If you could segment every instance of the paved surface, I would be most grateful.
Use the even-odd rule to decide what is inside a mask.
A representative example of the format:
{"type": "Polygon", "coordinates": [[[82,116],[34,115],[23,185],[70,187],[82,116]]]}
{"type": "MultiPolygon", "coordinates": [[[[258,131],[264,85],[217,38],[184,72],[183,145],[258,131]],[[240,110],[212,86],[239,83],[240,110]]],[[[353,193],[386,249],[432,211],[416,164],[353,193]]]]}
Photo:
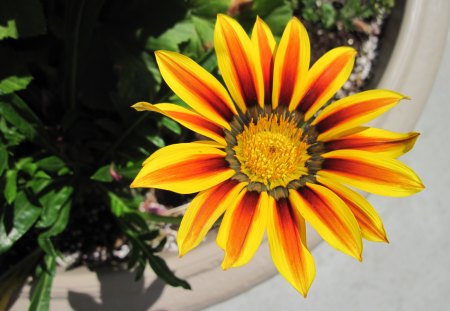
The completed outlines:
{"type": "Polygon", "coordinates": [[[381,214],[391,243],[387,245],[365,242],[364,247],[364,259],[362,264],[334,250],[325,243],[321,243],[313,252],[317,267],[317,275],[307,299],[303,299],[281,276],[277,276],[241,295],[204,310],[207,311],[252,310],[305,310],[368,310],[406,311],[425,310],[450,310],[450,106],[450,32],[447,37],[447,45],[438,75],[430,97],[415,129],[422,134],[412,152],[401,159],[419,174],[427,188],[422,193],[406,198],[389,198],[370,196],[369,199],[381,214]]]}

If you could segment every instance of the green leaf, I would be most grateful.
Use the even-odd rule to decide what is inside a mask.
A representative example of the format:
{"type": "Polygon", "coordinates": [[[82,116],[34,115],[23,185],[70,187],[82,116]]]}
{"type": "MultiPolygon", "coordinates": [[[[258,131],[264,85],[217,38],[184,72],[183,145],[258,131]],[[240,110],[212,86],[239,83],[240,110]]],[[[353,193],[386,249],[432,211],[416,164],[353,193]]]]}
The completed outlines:
{"type": "Polygon", "coordinates": [[[108,164],[98,169],[90,178],[92,180],[94,180],[102,182],[112,182],[113,180],[113,178],[110,172],[110,165],[108,164]]]}
{"type": "Polygon", "coordinates": [[[50,238],[56,236],[65,230],[69,219],[71,207],[71,201],[66,201],[59,214],[57,219],[50,229],[42,233],[38,237],[38,242],[40,247],[48,254],[54,257],[58,256],[55,250],[52,242],[50,238]]]}
{"type": "Polygon", "coordinates": [[[19,38],[15,20],[9,19],[11,20],[7,20],[6,25],[7,26],[4,26],[0,25],[0,40],[2,40],[6,38],[11,38],[15,39],[19,38]]]}
{"type": "Polygon", "coordinates": [[[153,231],[146,232],[139,234],[139,238],[143,240],[150,241],[151,241],[157,237],[159,236],[160,232],[159,230],[151,230],[153,231]]]}
{"type": "Polygon", "coordinates": [[[118,217],[122,216],[125,212],[129,210],[128,206],[125,203],[122,199],[113,193],[112,192],[108,192],[108,196],[110,200],[110,204],[111,210],[114,215],[118,217]]]}
{"type": "Polygon", "coordinates": [[[16,197],[13,213],[12,220],[12,229],[8,232],[6,232],[5,223],[5,214],[0,215],[0,241],[2,241],[0,244],[0,254],[3,254],[5,252],[19,239],[31,228],[38,218],[42,209],[30,203],[24,192],[19,192],[16,197]]]}
{"type": "Polygon", "coordinates": [[[16,38],[14,39],[40,35],[46,33],[46,22],[42,6],[39,0],[15,0],[13,1],[0,1],[0,39],[7,37],[16,38]],[[5,22],[7,20],[7,27],[2,26],[5,22]]]}
{"type": "Polygon", "coordinates": [[[13,107],[10,103],[3,101],[3,97],[0,97],[0,113],[7,121],[13,125],[23,134],[29,139],[33,141],[36,136],[37,132],[33,125],[21,116],[13,107]]]}
{"type": "Polygon", "coordinates": [[[16,91],[22,90],[26,88],[33,78],[30,76],[21,77],[15,76],[11,76],[9,77],[4,79],[0,81],[0,94],[8,94],[12,93],[16,91]]]}
{"type": "Polygon", "coordinates": [[[203,50],[201,43],[193,23],[190,19],[186,19],[179,22],[173,27],[168,30],[158,37],[159,38],[150,37],[145,47],[150,50],[161,50],[159,49],[181,52],[180,47],[183,43],[187,43],[188,47],[187,50],[192,53],[197,53],[203,50]]]}
{"type": "Polygon", "coordinates": [[[43,262],[43,268],[38,267],[36,277],[38,281],[31,294],[29,311],[48,311],[50,306],[51,290],[53,280],[56,270],[56,261],[54,256],[45,255],[43,262]]]}
{"type": "Polygon", "coordinates": [[[156,146],[156,147],[161,148],[165,146],[165,144],[164,140],[160,136],[154,135],[150,135],[146,137],[148,138],[147,139],[156,146]]]}
{"type": "Polygon", "coordinates": [[[6,149],[2,145],[0,148],[0,176],[2,175],[4,170],[7,168],[8,162],[8,153],[6,149]]]}
{"type": "Polygon", "coordinates": [[[225,13],[228,9],[231,4],[232,0],[217,0],[213,1],[209,0],[188,0],[188,6],[191,12],[196,15],[209,18],[214,19],[218,13],[225,13]]]}
{"type": "Polygon", "coordinates": [[[151,267],[160,278],[170,285],[176,287],[180,286],[186,289],[191,289],[189,283],[175,276],[175,275],[169,268],[164,260],[158,256],[152,254],[148,254],[149,263],[151,267]]]}
{"type": "Polygon", "coordinates": [[[166,117],[163,117],[161,121],[162,126],[163,126],[171,131],[176,134],[179,135],[181,134],[181,128],[178,123],[166,117]]]}
{"type": "Polygon", "coordinates": [[[36,225],[37,228],[46,228],[54,224],[58,216],[61,209],[67,202],[71,197],[73,191],[73,187],[69,186],[66,186],[58,190],[52,190],[47,193],[38,199],[43,207],[42,213],[39,221],[36,225]]]}
{"type": "Polygon", "coordinates": [[[194,16],[192,16],[191,19],[200,38],[202,42],[203,47],[207,48],[208,47],[212,47],[213,45],[214,31],[214,25],[213,21],[205,19],[200,17],[194,16]]]}
{"type": "Polygon", "coordinates": [[[12,203],[16,197],[17,191],[17,171],[15,170],[8,170],[6,174],[6,182],[4,192],[4,196],[9,205],[12,203]]]}
{"type": "Polygon", "coordinates": [[[127,179],[134,179],[138,173],[141,168],[142,167],[140,163],[134,163],[130,162],[126,167],[119,167],[117,168],[117,172],[122,176],[127,179]]]}
{"type": "Polygon", "coordinates": [[[321,21],[325,28],[329,28],[335,25],[336,19],[336,12],[332,4],[330,3],[323,3],[320,8],[321,16],[321,21]]]}
{"type": "Polygon", "coordinates": [[[36,162],[37,166],[46,171],[51,172],[56,172],[65,167],[65,164],[59,157],[55,156],[50,156],[45,158],[44,158],[36,162]]]}

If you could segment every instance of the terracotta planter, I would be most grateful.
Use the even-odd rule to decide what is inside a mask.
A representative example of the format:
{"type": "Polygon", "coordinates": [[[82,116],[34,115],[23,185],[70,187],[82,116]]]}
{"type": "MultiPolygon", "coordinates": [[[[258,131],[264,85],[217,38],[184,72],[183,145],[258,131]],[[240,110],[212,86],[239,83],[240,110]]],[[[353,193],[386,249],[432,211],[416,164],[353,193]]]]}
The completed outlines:
{"type": "MultiPolygon", "coordinates": [[[[134,276],[131,272],[100,269],[94,273],[83,267],[67,272],[58,273],[54,280],[52,294],[51,309],[60,311],[69,310],[113,310],[198,310],[237,295],[273,276],[276,272],[271,259],[266,240],[261,246],[251,263],[241,268],[224,272],[219,268],[223,254],[215,244],[215,237],[213,232],[205,243],[181,259],[174,254],[166,254],[168,265],[176,271],[177,275],[188,280],[192,286],[192,291],[166,286],[156,278],[151,270],[146,271],[145,280],[140,282],[134,282],[134,276]]],[[[387,88],[406,94],[413,99],[409,102],[403,103],[376,121],[372,125],[399,131],[407,131],[413,129],[426,101],[434,81],[443,49],[450,19],[450,1],[446,0],[427,1],[423,0],[415,0],[401,1],[397,0],[399,7],[394,13],[387,26],[387,34],[382,47],[380,61],[376,75],[376,88],[387,88]]],[[[29,286],[22,291],[12,310],[25,310],[28,305],[29,286]]],[[[321,239],[310,229],[307,238],[312,249],[321,239]]]]}

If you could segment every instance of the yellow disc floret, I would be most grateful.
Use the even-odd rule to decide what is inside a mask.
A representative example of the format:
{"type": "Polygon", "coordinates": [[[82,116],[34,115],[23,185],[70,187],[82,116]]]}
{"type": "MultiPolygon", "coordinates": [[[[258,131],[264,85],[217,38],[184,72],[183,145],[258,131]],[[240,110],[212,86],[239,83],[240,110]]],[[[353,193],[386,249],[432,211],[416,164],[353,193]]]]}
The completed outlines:
{"type": "Polygon", "coordinates": [[[303,130],[297,126],[295,121],[277,115],[262,116],[255,122],[253,121],[248,124],[241,133],[236,136],[237,144],[233,149],[238,160],[239,160],[241,172],[247,175],[251,182],[259,182],[265,184],[268,189],[272,189],[278,186],[285,186],[291,181],[307,173],[305,166],[305,162],[309,157],[306,150],[308,145],[302,139],[303,130]]]}

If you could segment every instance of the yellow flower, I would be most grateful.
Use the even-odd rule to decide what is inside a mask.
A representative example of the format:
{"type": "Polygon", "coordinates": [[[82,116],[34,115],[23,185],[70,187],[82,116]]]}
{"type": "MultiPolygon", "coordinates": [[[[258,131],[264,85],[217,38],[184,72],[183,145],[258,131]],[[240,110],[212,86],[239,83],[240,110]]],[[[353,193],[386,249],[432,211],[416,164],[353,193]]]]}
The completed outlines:
{"type": "Polygon", "coordinates": [[[379,129],[360,126],[394,107],[405,96],[388,90],[370,90],[338,100],[323,108],[348,78],[353,66],[356,51],[349,47],[338,47],[328,52],[310,68],[310,47],[308,35],[303,25],[295,17],[287,24],[278,46],[267,25],[258,17],[250,39],[236,20],[219,14],[215,28],[214,40],[219,68],[228,91],[209,73],[188,57],[170,51],[156,51],[156,58],[163,78],[174,92],[190,106],[191,110],[167,102],[153,105],[141,102],[133,106],[138,110],[155,111],[171,118],[211,140],[176,144],[160,149],[148,158],[131,186],[158,188],[184,193],[198,193],[189,206],[181,224],[177,239],[181,256],[198,245],[218,218],[224,214],[216,241],[225,253],[222,265],[224,269],[244,265],[252,258],[260,244],[266,231],[274,263],[281,274],[305,297],[315,275],[314,262],[306,244],[305,220],[333,247],[361,261],[362,237],[371,241],[387,241],[382,222],[374,209],[362,196],[345,185],[380,195],[399,197],[413,194],[423,189],[420,178],[410,169],[395,158],[412,149],[418,133],[401,134],[379,129]]]}

